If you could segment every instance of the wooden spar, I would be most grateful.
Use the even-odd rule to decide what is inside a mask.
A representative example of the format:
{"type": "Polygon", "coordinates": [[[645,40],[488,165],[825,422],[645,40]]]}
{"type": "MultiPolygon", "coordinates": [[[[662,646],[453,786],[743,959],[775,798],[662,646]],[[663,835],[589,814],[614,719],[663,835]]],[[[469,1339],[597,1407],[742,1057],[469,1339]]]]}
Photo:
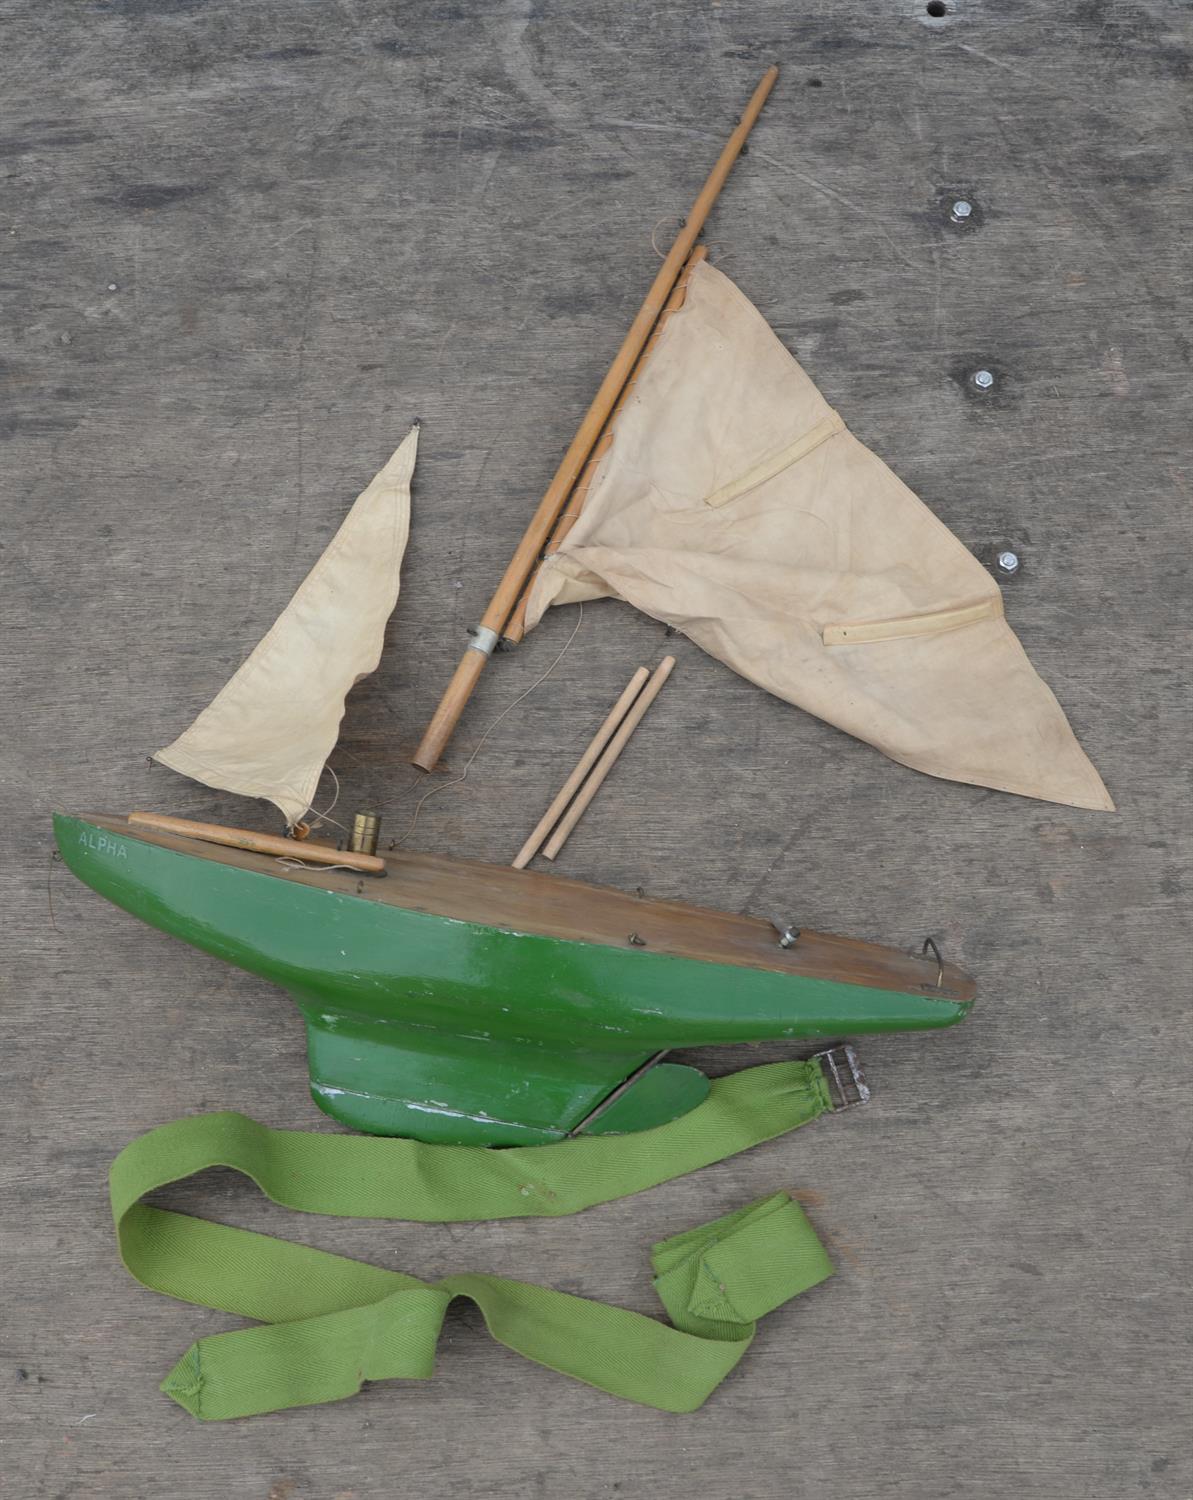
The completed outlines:
{"type": "MultiPolygon", "coordinates": [[[[707,257],[707,248],[698,244],[692,251],[650,336],[605,425],[548,543],[548,551],[556,552],[582,513],[599,464],[611,445],[613,425],[641,376],[672,314],[684,305],[689,281],[695,266],[707,257]]],[[[504,639],[516,645],[524,639],[527,604],[541,566],[541,561],[533,570],[502,633],[504,639]]]]}
{"type": "Polygon", "coordinates": [[[513,868],[522,869],[529,863],[579,787],[585,776],[622,721],[650,674],[646,668],[639,667],[631,679],[562,787],[512,862],[513,868]]]}
{"type": "Polygon", "coordinates": [[[668,656],[663,659],[639,694],[621,725],[543,850],[544,857],[554,860],[612,768],[629,739],[667,680],[676,663],[676,658],[668,656]]]}
{"type": "Polygon", "coordinates": [[[469,698],[608,417],[645,344],[723,186],[777,78],[779,69],[772,65],[757,86],[746,109],[694,203],[686,221],[663,262],[650,289],[491,600],[471,645],[467,648],[412,758],[414,764],[428,771],[434,768],[451,736],[469,698]]]}
{"type": "Polygon", "coordinates": [[[344,866],[366,873],[380,874],[386,871],[386,861],[378,856],[338,850],[309,840],[303,841],[153,813],[133,812],[128,815],[128,825],[158,832],[178,835],[252,852],[300,861],[305,864],[344,866]]]}

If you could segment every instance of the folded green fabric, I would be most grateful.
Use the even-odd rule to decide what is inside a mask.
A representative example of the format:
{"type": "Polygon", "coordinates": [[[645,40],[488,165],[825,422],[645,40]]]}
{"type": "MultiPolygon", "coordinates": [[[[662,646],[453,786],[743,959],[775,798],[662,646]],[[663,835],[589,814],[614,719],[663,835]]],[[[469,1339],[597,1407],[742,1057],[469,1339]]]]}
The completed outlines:
{"type": "Polygon", "coordinates": [[[688,1114],[652,1130],[504,1150],[433,1145],[406,1140],[271,1130],[235,1112],[202,1115],[164,1125],[126,1146],[110,1169],[111,1199],[121,1256],[130,1272],[145,1285],[186,1301],[235,1313],[263,1324],[196,1342],[161,1387],[196,1417],[214,1420],[342,1399],[370,1380],[428,1378],[444,1314],[453,1297],[466,1296],[479,1305],[492,1336],[529,1359],[625,1398],[672,1412],[700,1406],[747,1350],[758,1318],[831,1274],[832,1266],[800,1206],[780,1192],[702,1227],[678,1234],[653,1248],[654,1285],[672,1323],[509,1279],[468,1272],[431,1283],[306,1247],[143,1204],[143,1195],[211,1166],[229,1166],[249,1176],[273,1201],[310,1213],[431,1222],[565,1215],[644,1190],[808,1123],[830,1107],[820,1064],[814,1060],[757,1067],[714,1082],[705,1101],[688,1114]]]}

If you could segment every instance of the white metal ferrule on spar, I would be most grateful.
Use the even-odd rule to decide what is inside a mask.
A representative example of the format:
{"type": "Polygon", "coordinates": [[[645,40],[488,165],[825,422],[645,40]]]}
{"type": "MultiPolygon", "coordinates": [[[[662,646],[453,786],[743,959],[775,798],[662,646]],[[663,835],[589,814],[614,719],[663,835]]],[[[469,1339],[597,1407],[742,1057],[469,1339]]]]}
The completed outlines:
{"type": "Polygon", "coordinates": [[[499,640],[499,633],[488,627],[481,626],[475,629],[469,648],[487,657],[491,656],[499,640]]]}

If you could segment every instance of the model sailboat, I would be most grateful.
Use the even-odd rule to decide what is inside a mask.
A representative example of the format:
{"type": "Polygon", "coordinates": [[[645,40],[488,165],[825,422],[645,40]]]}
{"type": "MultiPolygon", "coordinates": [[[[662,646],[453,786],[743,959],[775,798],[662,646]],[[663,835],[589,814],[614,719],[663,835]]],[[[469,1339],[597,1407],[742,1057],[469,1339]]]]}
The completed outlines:
{"type": "MultiPolygon", "coordinates": [[[[672,1048],[775,1038],[807,1038],[948,1025],[964,1016],[973,997],[973,983],[953,966],[871,944],[810,933],[779,932],[767,921],[649,900],[542,874],[429,855],[360,856],[319,844],[135,813],[127,818],[58,816],[55,829],[64,860],[85,883],[149,923],[289,990],[306,1020],[313,1096],[327,1112],[356,1129],[432,1140],[506,1145],[557,1140],[593,1116],[593,1131],[621,1132],[663,1123],[702,1101],[708,1081],[692,1067],[653,1061],[672,1048]]],[[[413,431],[353,506],[339,532],[263,641],[195,723],[156,758],[204,783],[274,802],[293,827],[310,806],[323,762],[335,743],[348,688],[377,665],[406,540],[417,433],[413,431]]]]}
{"type": "MultiPolygon", "coordinates": [[[[704,1098],[709,1082],[692,1067],[659,1061],[668,1050],[688,1046],[948,1026],[966,1015],[975,990],[967,975],[940,960],[752,918],[646,899],[523,870],[402,852],[386,859],[370,852],[144,814],[55,818],[63,859],[85,883],[149,923],[287,989],[307,1023],[312,1095],[330,1115],[361,1130],[438,1141],[501,1145],[547,1142],[580,1131],[618,1133],[658,1125],[684,1114],[704,1098]]],[[[407,538],[417,433],[413,431],[355,503],[339,532],[264,640],[205,711],[157,759],[207,785],[273,801],[297,834],[338,734],[347,691],[378,664],[407,538]]],[[[420,750],[418,763],[432,766],[619,399],[631,419],[654,335],[668,379],[682,384],[682,347],[661,324],[677,297],[702,224],[778,74],[765,75],[681,230],[538,511],[420,750]]],[[[614,568],[609,529],[626,540],[603,468],[600,487],[568,547],[534,589],[533,612],[569,593],[619,592],[666,617],[655,595],[637,594],[625,568],[614,568]]],[[[702,411],[728,464],[703,474],[704,499],[723,516],[744,496],[741,473],[795,463],[789,452],[749,451],[716,412],[684,399],[676,407],[698,422],[702,411]]],[[[691,498],[652,485],[643,512],[669,513],[691,498]]],[[[731,388],[752,373],[734,362],[722,383],[731,388]]],[[[723,280],[701,277],[698,308],[723,280]]],[[[630,450],[617,427],[616,464],[630,450]]]]}

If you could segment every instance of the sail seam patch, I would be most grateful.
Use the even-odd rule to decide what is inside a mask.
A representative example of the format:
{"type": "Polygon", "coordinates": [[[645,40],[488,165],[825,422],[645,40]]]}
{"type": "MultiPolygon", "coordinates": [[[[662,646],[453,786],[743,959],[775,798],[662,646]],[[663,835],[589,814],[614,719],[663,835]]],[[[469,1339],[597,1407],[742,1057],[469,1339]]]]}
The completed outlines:
{"type": "Polygon", "coordinates": [[[1004,614],[1001,594],[997,594],[977,604],[950,608],[915,615],[879,620],[826,624],[822,629],[822,643],[827,646],[870,643],[952,631],[986,619],[999,618],[1004,614]]]}
{"type": "Polygon", "coordinates": [[[762,460],[736,479],[719,488],[706,497],[705,504],[711,508],[717,508],[775,477],[811,452],[829,438],[844,429],[845,423],[834,410],[797,440],[778,452],[762,460]]]}

